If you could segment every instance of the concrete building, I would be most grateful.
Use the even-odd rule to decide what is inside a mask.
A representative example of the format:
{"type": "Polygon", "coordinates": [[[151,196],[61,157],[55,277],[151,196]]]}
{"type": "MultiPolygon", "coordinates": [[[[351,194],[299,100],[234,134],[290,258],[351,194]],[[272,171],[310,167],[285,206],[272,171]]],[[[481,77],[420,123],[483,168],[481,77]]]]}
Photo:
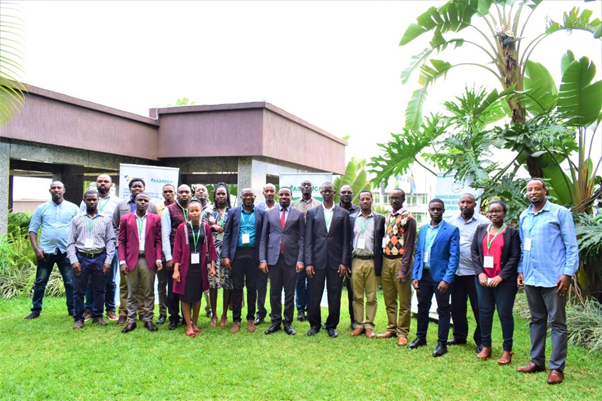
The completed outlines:
{"type": "Polygon", "coordinates": [[[323,172],[343,174],[345,167],[345,141],[267,102],[257,102],[216,105],[200,105],[150,109],[150,117],[141,116],[29,85],[24,106],[19,114],[5,126],[0,128],[0,233],[5,233],[8,210],[12,207],[12,184],[14,176],[49,177],[62,181],[68,190],[64,198],[79,204],[84,183],[100,174],[109,174],[119,186],[119,164],[123,163],[175,167],[180,168],[180,183],[216,183],[220,181],[244,187],[262,188],[266,182],[278,183],[280,173],[323,172]]]}

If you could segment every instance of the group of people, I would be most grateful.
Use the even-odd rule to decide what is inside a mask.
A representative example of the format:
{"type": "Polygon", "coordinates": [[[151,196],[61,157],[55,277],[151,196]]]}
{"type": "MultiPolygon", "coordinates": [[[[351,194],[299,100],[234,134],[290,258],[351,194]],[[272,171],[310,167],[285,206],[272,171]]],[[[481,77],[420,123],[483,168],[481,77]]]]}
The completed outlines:
{"type": "Polygon", "coordinates": [[[144,191],[145,181],[137,177],[129,180],[130,198],[122,201],[110,195],[111,179],[106,174],[97,178],[97,189],[85,192],[81,208],[63,199],[65,188],[58,180],[50,185],[51,200],[35,209],[28,232],[38,261],[31,314],[25,320],[40,317],[45,287],[54,264],[58,265],[65,284],[68,312],[74,318],[74,329],[82,328],[86,319],[105,326],[103,315],[123,326],[123,334],[136,329],[137,317],[149,331],[154,331],[155,276],[158,282],[159,314],[156,324],[165,324],[169,312],[169,329],[176,329],[180,321],[185,323],[187,336],[194,337],[200,333],[198,321],[203,296],[208,300],[206,310],[211,326],[218,326],[217,300],[219,288],[223,293],[223,310],[219,320],[219,327],[228,326],[228,310],[232,309],[231,333],[238,333],[242,324],[243,294],[246,286],[246,328],[251,333],[265,320],[268,276],[270,281],[271,324],[264,334],[269,335],[283,329],[288,336],[296,333],[292,325],[296,306],[298,321],[309,320],[308,337],[325,330],[330,337],[337,338],[343,285],[348,289],[351,335],[372,338],[395,338],[398,345],[413,349],[427,345],[427,333],[432,299],[437,300],[438,326],[437,345],[432,355],[436,358],[447,353],[447,346],[468,343],[467,303],[468,299],[477,324],[473,335],[478,359],[487,360],[492,356],[492,324],[495,307],[502,327],[503,351],[497,362],[501,365],[511,364],[514,324],[512,311],[518,287],[525,290],[531,314],[531,362],[517,370],[526,374],[545,370],[545,345],[548,319],[551,325],[552,352],[548,384],[562,383],[567,349],[565,297],[578,266],[578,252],[571,212],[549,201],[544,180],[530,179],[526,189],[531,206],[521,214],[518,230],[505,224],[506,206],[501,200],[489,203],[486,217],[475,212],[476,200],[472,194],[461,195],[458,215],[444,221],[445,203],[436,197],[428,203],[429,222],[418,229],[415,218],[404,206],[405,192],[397,187],[390,195],[391,210],[384,216],[374,211],[371,191],[360,192],[358,205],[352,204],[353,192],[348,184],[340,188],[340,203],[334,204],[335,186],[328,181],[320,187],[322,202],[312,198],[312,183],[306,179],[301,184],[302,198],[293,203],[291,188],[281,187],[275,201],[276,187],[268,183],[263,189],[264,202],[255,205],[256,193],[251,187],[240,190],[241,206],[231,207],[227,185],[217,184],[211,205],[206,187],[198,186],[193,196],[190,186],[163,186],[164,201],[156,206],[144,191]],[[375,334],[378,276],[382,286],[388,324],[385,332],[375,334]],[[409,344],[412,288],[417,294],[418,305],[416,338],[409,344]],[[329,316],[322,320],[321,300],[326,287],[329,316]],[[115,276],[121,273],[117,313],[115,276]],[[451,320],[454,334],[448,340],[451,320]]]}

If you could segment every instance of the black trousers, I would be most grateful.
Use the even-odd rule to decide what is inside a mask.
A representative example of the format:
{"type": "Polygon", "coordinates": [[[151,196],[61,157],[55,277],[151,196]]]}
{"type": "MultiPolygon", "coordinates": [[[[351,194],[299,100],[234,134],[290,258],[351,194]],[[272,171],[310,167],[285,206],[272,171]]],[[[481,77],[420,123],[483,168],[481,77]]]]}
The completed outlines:
{"type": "Polygon", "coordinates": [[[325,326],[326,329],[335,329],[339,323],[340,317],[340,310],[342,286],[342,279],[337,272],[338,264],[335,268],[328,266],[322,269],[314,269],[314,277],[310,278],[309,311],[308,316],[308,320],[311,326],[319,329],[321,326],[321,308],[320,303],[323,293],[325,285],[327,289],[328,309],[329,313],[325,326]]]}
{"type": "Polygon", "coordinates": [[[468,336],[467,304],[469,298],[471,306],[476,323],[476,327],[473,336],[474,341],[477,346],[481,344],[481,332],[479,314],[478,297],[475,282],[475,275],[461,276],[456,275],[454,281],[452,288],[451,299],[451,314],[453,322],[453,337],[457,340],[465,342],[468,336]]]}
{"type": "Polygon", "coordinates": [[[417,337],[426,341],[429,321],[429,311],[431,307],[433,293],[437,302],[437,312],[439,317],[438,326],[438,342],[446,344],[450,327],[450,316],[451,312],[450,295],[453,285],[443,294],[440,294],[437,288],[440,282],[433,280],[429,269],[424,269],[422,277],[419,281],[419,290],[417,293],[418,306],[417,321],[417,329],[416,333],[417,337]]]}
{"type": "Polygon", "coordinates": [[[167,297],[166,301],[167,307],[169,314],[169,319],[170,323],[178,323],[180,319],[180,314],[179,316],[180,308],[180,295],[173,292],[173,270],[168,270],[167,279],[167,297]]]}
{"type": "Polygon", "coordinates": [[[295,265],[290,266],[285,264],[283,255],[281,254],[276,264],[269,266],[270,288],[271,319],[273,324],[280,324],[282,321],[282,309],[281,296],[282,290],[284,287],[285,296],[284,319],[284,324],[292,324],[295,307],[295,289],[297,277],[296,269],[295,265]]]}
{"type": "Polygon", "coordinates": [[[251,248],[237,248],[234,260],[231,262],[233,286],[232,296],[233,322],[241,322],[243,290],[245,286],[245,279],[246,277],[247,297],[247,314],[246,321],[254,320],[255,310],[255,306],[257,295],[256,289],[258,268],[259,262],[255,255],[255,247],[251,248]]]}
{"type": "Polygon", "coordinates": [[[267,313],[265,306],[268,278],[269,274],[262,271],[258,269],[257,276],[257,318],[263,319],[266,317],[267,313]]]}
{"type": "Polygon", "coordinates": [[[351,324],[355,323],[355,320],[353,308],[353,291],[352,286],[351,277],[345,277],[344,280],[344,284],[347,290],[349,311],[350,322],[351,324]]]}

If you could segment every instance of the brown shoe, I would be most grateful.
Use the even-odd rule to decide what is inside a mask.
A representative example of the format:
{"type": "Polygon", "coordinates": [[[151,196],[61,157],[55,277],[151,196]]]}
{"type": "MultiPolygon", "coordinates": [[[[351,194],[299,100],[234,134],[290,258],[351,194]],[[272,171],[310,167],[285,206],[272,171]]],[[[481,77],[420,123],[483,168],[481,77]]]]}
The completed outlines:
{"type": "Polygon", "coordinates": [[[400,346],[407,346],[407,344],[408,342],[406,337],[401,337],[401,335],[398,339],[397,345],[400,346]]]}
{"type": "Polygon", "coordinates": [[[478,358],[484,361],[490,358],[491,356],[492,351],[492,347],[483,347],[481,351],[477,355],[478,358]]]}
{"type": "Polygon", "coordinates": [[[73,329],[82,329],[84,326],[84,321],[82,320],[78,320],[74,322],[73,329]]]}
{"type": "MultiPolygon", "coordinates": [[[[240,330],[241,324],[240,322],[234,322],[232,327],[230,331],[232,334],[236,333],[240,330]]],[[[220,326],[221,328],[221,325],[220,326]]]]}
{"type": "Polygon", "coordinates": [[[390,338],[395,336],[395,333],[394,333],[390,331],[386,331],[386,332],[376,335],[377,338],[390,338]]]}
{"type": "Polygon", "coordinates": [[[530,362],[530,363],[524,366],[517,368],[517,371],[521,373],[532,373],[544,371],[546,370],[545,366],[540,366],[534,363],[535,362],[530,362]]]}
{"type": "Polygon", "coordinates": [[[95,323],[102,326],[106,326],[107,324],[105,320],[104,320],[102,316],[98,317],[93,318],[93,323],[95,323]]]}
{"type": "Polygon", "coordinates": [[[364,333],[364,328],[362,327],[357,327],[357,328],[353,330],[350,334],[352,336],[358,336],[364,333]]]}
{"type": "Polygon", "coordinates": [[[254,322],[253,320],[249,320],[247,326],[248,333],[249,332],[254,332],[256,331],[256,327],[254,322]]]}
{"type": "Polygon", "coordinates": [[[561,384],[564,378],[564,374],[563,371],[555,370],[557,369],[552,369],[548,377],[547,382],[549,384],[561,384]]]}
{"type": "Polygon", "coordinates": [[[85,311],[83,315],[84,321],[89,321],[92,317],[92,312],[90,311],[85,311]]]}
{"type": "Polygon", "coordinates": [[[371,328],[366,328],[365,330],[365,334],[367,338],[371,339],[375,337],[375,334],[373,329],[371,328]]]}
{"type": "Polygon", "coordinates": [[[119,316],[118,320],[116,324],[119,325],[123,325],[125,324],[127,320],[127,316],[119,316]]]}
{"type": "Polygon", "coordinates": [[[105,313],[107,314],[106,315],[109,320],[114,321],[118,320],[118,316],[116,315],[114,311],[109,311],[105,313]]]}

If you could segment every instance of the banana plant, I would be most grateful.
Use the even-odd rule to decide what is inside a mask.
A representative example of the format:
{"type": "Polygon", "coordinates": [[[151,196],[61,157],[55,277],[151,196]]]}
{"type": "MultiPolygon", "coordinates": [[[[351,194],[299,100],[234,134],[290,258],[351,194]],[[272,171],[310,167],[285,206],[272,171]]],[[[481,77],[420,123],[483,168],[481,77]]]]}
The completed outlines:
{"type": "Polygon", "coordinates": [[[20,108],[24,105],[26,88],[20,81],[23,73],[24,56],[22,50],[22,45],[24,29],[24,24],[19,16],[21,13],[21,6],[17,2],[3,1],[0,4],[0,126],[4,126],[18,113],[20,108]]]}
{"type": "Polygon", "coordinates": [[[366,163],[366,159],[357,159],[352,157],[346,167],[345,174],[335,178],[333,183],[335,188],[335,203],[339,203],[340,201],[339,193],[342,186],[347,185],[351,186],[354,195],[353,196],[352,202],[357,204],[359,197],[359,193],[363,190],[370,190],[370,186],[367,179],[367,174],[365,170],[366,163]]]}

